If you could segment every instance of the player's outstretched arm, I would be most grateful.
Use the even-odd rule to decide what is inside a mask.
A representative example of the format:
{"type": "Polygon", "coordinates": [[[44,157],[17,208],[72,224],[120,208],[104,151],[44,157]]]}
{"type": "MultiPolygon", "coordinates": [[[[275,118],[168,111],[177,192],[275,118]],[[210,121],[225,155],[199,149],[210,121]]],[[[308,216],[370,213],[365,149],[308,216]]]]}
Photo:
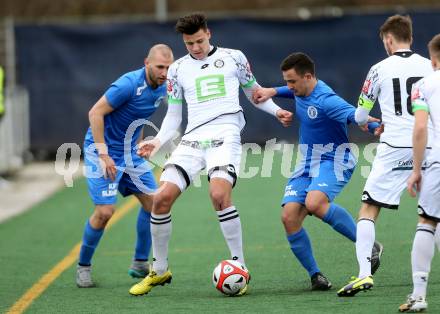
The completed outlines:
{"type": "Polygon", "coordinates": [[[329,118],[338,122],[347,124],[352,123],[358,124],[362,130],[369,132],[378,136],[383,132],[383,128],[380,124],[380,119],[375,118],[367,115],[366,119],[362,119],[361,121],[357,120],[356,111],[355,107],[350,104],[338,95],[331,95],[325,99],[324,103],[324,109],[329,118]]]}
{"type": "Polygon", "coordinates": [[[237,50],[233,53],[237,64],[237,75],[242,88],[246,96],[251,103],[259,109],[264,111],[274,116],[285,126],[290,125],[292,118],[292,113],[281,108],[274,103],[270,96],[277,90],[271,89],[261,89],[261,86],[256,81],[249,64],[244,54],[241,51],[237,50]],[[258,88],[262,91],[257,92],[258,88]],[[262,95],[258,96],[259,92],[262,95]]]}
{"type": "Polygon", "coordinates": [[[137,153],[140,157],[148,158],[152,157],[158,151],[160,147],[171,139],[172,139],[179,127],[182,121],[182,103],[169,103],[167,113],[162,123],[161,128],[156,136],[151,140],[146,140],[139,143],[137,153]]]}
{"type": "Polygon", "coordinates": [[[269,99],[275,96],[276,96],[276,92],[275,88],[270,88],[258,87],[252,91],[252,99],[253,103],[258,104],[268,100],[269,99]]]}
{"type": "Polygon", "coordinates": [[[355,119],[357,124],[358,122],[358,125],[364,125],[368,123],[368,119],[370,110],[358,105],[355,112],[355,119]]]}
{"type": "Polygon", "coordinates": [[[354,121],[359,124],[358,125],[361,130],[365,132],[368,132],[378,137],[384,132],[384,124],[381,123],[380,119],[370,116],[368,116],[367,121],[368,122],[364,124],[360,124],[358,121],[354,121]]]}
{"type": "Polygon", "coordinates": [[[377,66],[373,66],[368,73],[363,85],[358,101],[357,107],[355,113],[355,121],[360,127],[363,131],[368,132],[368,131],[376,136],[378,136],[383,133],[384,129],[384,125],[379,123],[379,119],[373,118],[369,114],[373,107],[379,94],[380,88],[377,72],[378,71],[377,66]]]}
{"type": "MultiPolygon", "coordinates": [[[[276,117],[284,127],[288,127],[291,123],[293,117],[292,113],[279,107],[279,106],[275,104],[271,98],[269,98],[266,100],[258,103],[254,101],[254,96],[255,92],[262,88],[256,81],[252,86],[246,87],[243,86],[242,88],[246,96],[251,103],[259,109],[264,111],[276,117]]],[[[269,95],[272,91],[268,91],[269,95]]],[[[271,89],[266,89],[269,90],[271,89]]]]}
{"type": "Polygon", "coordinates": [[[294,93],[286,86],[281,86],[283,87],[268,88],[260,87],[254,90],[253,93],[252,98],[254,102],[254,103],[258,104],[267,100],[273,97],[289,98],[293,99],[294,97],[294,93]]]}
{"type": "Polygon", "coordinates": [[[161,146],[160,140],[156,137],[150,140],[144,140],[139,143],[138,146],[137,154],[142,157],[147,158],[154,156],[154,155],[161,146]]]}
{"type": "Polygon", "coordinates": [[[384,131],[384,125],[380,123],[380,119],[373,117],[369,115],[370,109],[369,109],[363,105],[362,104],[361,97],[357,107],[355,111],[354,119],[355,121],[364,132],[369,132],[375,135],[376,136],[380,136],[384,131]]]}
{"type": "Polygon", "coordinates": [[[276,113],[276,116],[277,118],[284,127],[287,127],[291,125],[293,117],[293,113],[289,111],[283,109],[279,109],[276,113]]]}

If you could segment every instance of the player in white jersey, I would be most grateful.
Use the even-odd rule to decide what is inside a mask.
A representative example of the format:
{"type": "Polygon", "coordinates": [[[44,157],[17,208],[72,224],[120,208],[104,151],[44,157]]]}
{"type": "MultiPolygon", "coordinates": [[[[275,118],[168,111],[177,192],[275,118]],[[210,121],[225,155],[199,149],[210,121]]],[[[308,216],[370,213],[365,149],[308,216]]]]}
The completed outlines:
{"type": "Polygon", "coordinates": [[[377,100],[380,106],[384,131],[381,135],[371,172],[366,182],[362,196],[362,204],[358,216],[356,240],[356,253],[359,266],[359,274],[338,291],[338,296],[352,296],[359,292],[370,289],[374,285],[371,270],[371,254],[375,239],[375,222],[382,207],[390,209],[397,209],[412,167],[412,149],[411,136],[414,120],[410,97],[411,85],[432,72],[432,68],[429,60],[411,51],[410,47],[412,42],[412,23],[409,16],[394,15],[388,18],[380,29],[380,36],[389,57],[371,67],[363,86],[356,111],[356,120],[367,122],[368,114],[377,100]]]}
{"type": "Polygon", "coordinates": [[[431,74],[415,84],[412,89],[412,106],[415,117],[413,136],[413,171],[407,183],[407,189],[411,196],[416,197],[416,192],[420,192],[419,196],[418,211],[419,217],[411,254],[413,285],[413,291],[408,297],[407,301],[399,307],[399,312],[416,312],[423,311],[427,308],[426,295],[429,274],[435,246],[434,235],[440,219],[440,33],[429,42],[428,47],[432,64],[435,72],[431,74]],[[432,122],[433,130],[432,150],[426,153],[426,167],[422,176],[422,163],[424,158],[428,135],[428,120],[432,122]]]}
{"type": "MultiPolygon", "coordinates": [[[[201,170],[207,168],[209,184],[210,197],[217,214],[222,232],[231,253],[231,258],[244,264],[240,216],[231,199],[232,189],[235,184],[241,160],[241,141],[240,134],[245,122],[242,109],[239,103],[238,92],[240,85],[251,102],[252,91],[259,87],[242,52],[238,50],[219,48],[211,46],[209,41],[211,36],[204,14],[193,14],[179,19],[175,29],[182,34],[184,42],[189,54],[181,58],[171,65],[168,75],[168,110],[158,134],[153,140],[141,143],[139,151],[140,156],[149,157],[161,146],[173,137],[182,120],[182,103],[185,98],[188,110],[188,125],[180,143],[166,163],[160,180],[161,184],[159,191],[154,197],[151,221],[151,226],[153,249],[153,261],[152,270],[148,276],[129,290],[132,295],[146,294],[155,286],[170,282],[172,275],[168,268],[168,244],[171,233],[171,206],[178,197],[191,183],[201,170]]],[[[261,104],[254,104],[259,108],[277,117],[283,125],[288,126],[292,119],[292,113],[282,109],[269,100],[261,104]]],[[[238,294],[243,295],[247,289],[247,284],[238,294]]]]}

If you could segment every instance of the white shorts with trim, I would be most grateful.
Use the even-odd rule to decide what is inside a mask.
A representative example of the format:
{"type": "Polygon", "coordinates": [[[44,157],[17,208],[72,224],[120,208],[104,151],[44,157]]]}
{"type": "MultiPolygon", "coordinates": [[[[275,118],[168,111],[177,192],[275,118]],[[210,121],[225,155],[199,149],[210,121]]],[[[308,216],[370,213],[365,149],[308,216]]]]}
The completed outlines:
{"type": "Polygon", "coordinates": [[[377,147],[377,152],[373,162],[371,171],[366,182],[362,196],[363,202],[381,207],[393,209],[397,209],[400,202],[401,195],[406,188],[408,179],[411,174],[413,161],[412,158],[412,148],[393,148],[381,142],[377,147]]]}
{"type": "MultiPolygon", "coordinates": [[[[238,176],[240,166],[242,149],[241,144],[240,130],[235,128],[226,128],[220,125],[219,128],[224,128],[225,130],[216,136],[208,138],[201,138],[200,141],[213,140],[221,140],[224,142],[217,147],[199,148],[201,147],[193,147],[180,143],[165,164],[165,169],[159,181],[165,181],[173,183],[177,185],[181,191],[185,190],[188,186],[203,169],[210,170],[216,167],[232,165],[235,171],[235,175],[238,176]],[[171,166],[176,164],[176,167],[171,166]],[[175,170],[168,170],[173,168],[175,170]]],[[[210,178],[217,177],[223,178],[234,184],[235,179],[230,175],[226,169],[213,171],[210,178]]],[[[185,140],[186,136],[181,139],[185,140]]]]}
{"type": "Polygon", "coordinates": [[[418,212],[420,216],[439,222],[440,222],[440,163],[435,163],[430,166],[423,172],[422,179],[421,191],[419,197],[418,208],[418,212]]]}

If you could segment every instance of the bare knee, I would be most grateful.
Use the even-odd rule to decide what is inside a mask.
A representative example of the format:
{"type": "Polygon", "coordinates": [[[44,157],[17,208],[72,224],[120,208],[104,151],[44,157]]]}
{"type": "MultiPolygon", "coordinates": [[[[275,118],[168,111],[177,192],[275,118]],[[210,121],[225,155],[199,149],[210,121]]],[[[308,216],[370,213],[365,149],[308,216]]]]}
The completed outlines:
{"type": "Polygon", "coordinates": [[[163,191],[158,194],[154,196],[153,205],[153,213],[156,214],[165,214],[169,212],[170,212],[172,204],[173,204],[174,200],[172,193],[165,191],[163,191]]]}
{"type": "Polygon", "coordinates": [[[317,217],[321,218],[326,215],[325,214],[328,208],[329,204],[329,202],[326,195],[323,193],[319,191],[313,191],[308,193],[305,201],[305,205],[307,209],[307,211],[317,217]]]}
{"type": "Polygon", "coordinates": [[[112,205],[97,205],[93,214],[91,218],[90,217],[90,222],[93,228],[99,229],[103,229],[112,216],[114,212],[114,206],[112,205]]]}
{"type": "Polygon", "coordinates": [[[210,196],[212,203],[214,207],[217,211],[222,210],[231,206],[231,204],[230,197],[228,192],[218,188],[216,188],[210,190],[210,196]]]}
{"type": "Polygon", "coordinates": [[[284,206],[281,215],[281,220],[284,226],[285,230],[287,234],[291,234],[300,230],[302,226],[303,221],[307,215],[307,211],[301,208],[293,208],[288,206],[284,206]]]}
{"type": "Polygon", "coordinates": [[[142,206],[145,211],[150,212],[152,211],[153,200],[153,196],[152,195],[142,194],[136,194],[135,196],[137,197],[142,206]]]}
{"type": "Polygon", "coordinates": [[[308,199],[307,197],[306,202],[306,207],[308,211],[312,214],[316,216],[319,216],[319,214],[323,209],[327,207],[328,202],[318,201],[320,200],[308,199]]]}
{"type": "Polygon", "coordinates": [[[161,215],[164,214],[168,214],[171,210],[172,205],[181,193],[180,189],[176,184],[168,182],[162,182],[158,193],[153,196],[153,202],[152,213],[161,215]]]}
{"type": "Polygon", "coordinates": [[[230,182],[224,179],[220,178],[212,178],[210,182],[210,188],[209,192],[212,203],[216,211],[220,211],[229,207],[232,205],[231,196],[232,190],[232,186],[230,182]]]}
{"type": "Polygon", "coordinates": [[[298,220],[296,216],[292,214],[287,212],[288,211],[283,210],[281,216],[281,220],[285,228],[292,227],[296,227],[299,225],[298,220]]]}

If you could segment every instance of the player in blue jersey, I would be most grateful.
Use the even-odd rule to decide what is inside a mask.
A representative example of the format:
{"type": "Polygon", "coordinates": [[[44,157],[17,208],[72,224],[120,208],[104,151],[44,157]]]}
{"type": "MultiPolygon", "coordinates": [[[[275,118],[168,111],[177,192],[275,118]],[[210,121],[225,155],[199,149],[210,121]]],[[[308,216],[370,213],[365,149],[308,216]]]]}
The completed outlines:
{"type": "Polygon", "coordinates": [[[145,277],[148,273],[148,257],[151,246],[150,221],[150,215],[152,203],[152,194],[156,188],[156,183],[147,162],[136,154],[136,144],[141,139],[143,125],[139,119],[148,119],[154,112],[166,94],[166,78],[168,69],[173,60],[173,55],[171,50],[167,45],[160,44],[152,47],[145,59],[143,68],[124,74],[111,85],[105,93],[89,111],[90,126],[85,137],[84,148],[86,174],[90,196],[95,206],[94,211],[85,226],[77,269],[76,282],[78,287],[85,288],[96,286],[91,277],[91,259],[107,224],[114,212],[118,191],[124,196],[134,194],[142,206],[139,211],[137,222],[137,240],[133,261],[128,273],[134,277],[145,277]]]}
{"type": "MultiPolygon", "coordinates": [[[[274,96],[294,98],[296,106],[296,116],[300,123],[299,142],[299,151],[302,156],[302,160],[296,167],[293,174],[287,184],[282,202],[282,220],[292,252],[311,276],[312,290],[327,290],[331,288],[331,283],[321,272],[313,255],[311,244],[307,233],[302,224],[307,215],[314,215],[331,226],[335,230],[352,241],[356,242],[356,225],[351,215],[343,208],[332,201],[338,195],[349,180],[354,170],[356,161],[351,152],[347,134],[347,124],[356,123],[355,116],[355,108],[340,97],[324,82],[316,78],[314,62],[304,53],[293,53],[283,60],[281,67],[283,77],[288,86],[276,88],[263,88],[254,93],[254,101],[263,101],[274,96]]],[[[361,127],[365,130],[368,128],[372,132],[380,133],[378,119],[369,117],[368,124],[361,127]]],[[[373,253],[375,267],[378,267],[378,255],[373,253]]]]}

